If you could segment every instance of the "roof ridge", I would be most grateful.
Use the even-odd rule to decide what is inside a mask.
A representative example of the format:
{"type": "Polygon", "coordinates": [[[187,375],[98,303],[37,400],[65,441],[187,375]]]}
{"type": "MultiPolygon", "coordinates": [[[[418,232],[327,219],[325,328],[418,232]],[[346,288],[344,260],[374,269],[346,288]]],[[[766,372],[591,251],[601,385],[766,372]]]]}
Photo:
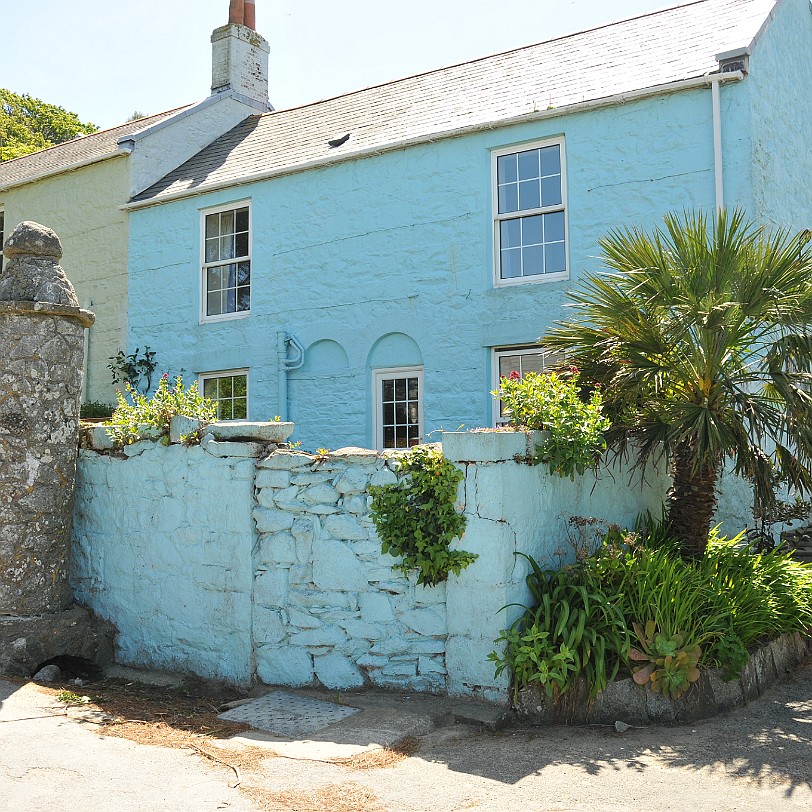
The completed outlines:
{"type": "Polygon", "coordinates": [[[713,2],[713,0],[687,0],[682,2],[599,25],[562,35],[493,53],[386,81],[298,105],[272,110],[259,115],[264,116],[272,116],[277,114],[299,110],[384,87],[468,65],[552,43],[572,38],[647,17],[651,17],[681,8],[713,2]]]}
{"type": "Polygon", "coordinates": [[[18,161],[22,161],[35,155],[39,156],[44,153],[64,147],[69,144],[73,144],[78,140],[82,141],[111,133],[116,130],[150,119],[165,117],[191,106],[187,104],[163,112],[154,114],[100,130],[75,136],[72,138],[30,153],[0,162],[0,166],[4,167],[12,164],[18,161]]]}

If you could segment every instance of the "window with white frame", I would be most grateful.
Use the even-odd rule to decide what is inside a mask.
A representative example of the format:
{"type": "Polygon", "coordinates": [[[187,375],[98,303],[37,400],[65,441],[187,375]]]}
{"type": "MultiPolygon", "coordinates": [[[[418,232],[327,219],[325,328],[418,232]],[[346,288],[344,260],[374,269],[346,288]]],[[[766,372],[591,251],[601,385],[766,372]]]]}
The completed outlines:
{"type": "Polygon", "coordinates": [[[518,150],[501,150],[494,153],[494,159],[495,279],[497,286],[531,281],[552,281],[567,278],[566,197],[564,170],[564,148],[563,139],[518,150]]]}
{"type": "Polygon", "coordinates": [[[378,370],[373,373],[373,405],[375,446],[382,450],[409,448],[422,442],[423,432],[423,367],[408,367],[404,368],[378,370]]]}
{"type": "Polygon", "coordinates": [[[199,378],[199,389],[204,396],[214,401],[217,407],[217,420],[248,420],[248,369],[206,373],[200,373],[199,378]]]}
{"type": "MultiPolygon", "coordinates": [[[[492,391],[498,391],[501,377],[510,377],[511,373],[516,373],[522,377],[529,372],[541,374],[550,371],[553,366],[560,364],[563,359],[563,355],[559,353],[542,352],[537,346],[519,346],[493,349],[492,370],[493,382],[492,391]]],[[[505,423],[509,420],[504,414],[502,401],[494,398],[494,422],[497,425],[505,423]]]]}
{"type": "Polygon", "coordinates": [[[249,315],[251,291],[251,244],[250,207],[247,203],[202,211],[203,224],[201,314],[201,321],[212,321],[249,315]]]}

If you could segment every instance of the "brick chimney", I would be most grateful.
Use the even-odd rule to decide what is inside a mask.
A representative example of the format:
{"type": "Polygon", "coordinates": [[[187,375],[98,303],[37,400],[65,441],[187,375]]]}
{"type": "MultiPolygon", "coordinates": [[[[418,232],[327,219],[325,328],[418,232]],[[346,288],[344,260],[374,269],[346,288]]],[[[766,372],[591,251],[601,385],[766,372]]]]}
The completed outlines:
{"type": "Polygon", "coordinates": [[[255,31],[255,0],[230,0],[228,24],[214,30],[212,34],[212,94],[230,91],[270,107],[268,95],[268,66],[269,44],[255,31]]]}

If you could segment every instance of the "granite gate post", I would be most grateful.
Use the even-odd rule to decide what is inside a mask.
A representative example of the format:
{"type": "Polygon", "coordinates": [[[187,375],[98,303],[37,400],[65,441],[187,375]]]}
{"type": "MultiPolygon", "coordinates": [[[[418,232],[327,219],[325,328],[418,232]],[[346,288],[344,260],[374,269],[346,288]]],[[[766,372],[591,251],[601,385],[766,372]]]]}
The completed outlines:
{"type": "Polygon", "coordinates": [[[26,221],[15,229],[4,245],[6,264],[0,276],[0,672],[25,673],[49,655],[67,654],[97,658],[95,625],[86,610],[71,610],[72,598],[68,580],[70,555],[71,522],[78,443],[79,415],[82,383],[84,330],[94,323],[94,314],[79,308],[75,290],[58,263],[62,255],[61,243],[52,229],[26,221]],[[63,636],[62,625],[73,629],[73,635],[63,636]]]}

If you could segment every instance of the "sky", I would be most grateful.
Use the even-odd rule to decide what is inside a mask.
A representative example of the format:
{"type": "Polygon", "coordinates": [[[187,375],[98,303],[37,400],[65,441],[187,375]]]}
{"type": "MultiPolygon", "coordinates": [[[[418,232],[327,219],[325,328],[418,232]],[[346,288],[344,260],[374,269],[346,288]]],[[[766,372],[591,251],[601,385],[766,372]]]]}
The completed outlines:
{"type": "MultiPolygon", "coordinates": [[[[275,108],[282,109],[532,43],[676,4],[679,0],[459,0],[257,0],[257,29],[270,43],[270,99],[275,108]]],[[[105,128],[122,123],[134,113],[153,114],[202,99],[209,95],[211,78],[211,31],[228,20],[228,0],[138,0],[121,3],[109,0],[38,0],[32,3],[3,1],[0,5],[0,87],[29,94],[77,113],[81,120],[105,128]]]]}

